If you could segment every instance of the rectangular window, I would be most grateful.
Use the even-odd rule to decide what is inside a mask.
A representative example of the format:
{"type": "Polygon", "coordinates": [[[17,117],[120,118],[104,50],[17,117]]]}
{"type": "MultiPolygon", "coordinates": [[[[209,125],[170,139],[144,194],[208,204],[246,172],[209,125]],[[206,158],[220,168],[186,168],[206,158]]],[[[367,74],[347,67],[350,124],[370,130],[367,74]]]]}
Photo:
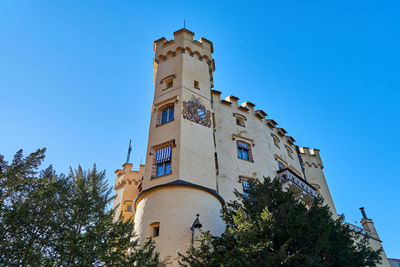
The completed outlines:
{"type": "Polygon", "coordinates": [[[238,158],[249,161],[250,159],[249,154],[250,146],[245,143],[241,142],[237,142],[238,156],[238,158]]]}
{"type": "Polygon", "coordinates": [[[161,120],[160,124],[162,124],[172,121],[174,118],[174,107],[168,107],[170,108],[166,108],[161,111],[161,120]]]}
{"type": "Polygon", "coordinates": [[[153,232],[152,236],[155,237],[159,236],[160,227],[158,224],[157,226],[153,226],[153,232]]]}
{"type": "Polygon", "coordinates": [[[194,88],[199,89],[200,89],[199,86],[199,82],[195,80],[194,83],[194,88]]]}
{"type": "Polygon", "coordinates": [[[127,205],[127,211],[130,212],[132,211],[132,206],[131,205],[127,205]]]}
{"type": "Polygon", "coordinates": [[[158,177],[172,173],[171,172],[171,147],[167,147],[159,150],[156,153],[156,177],[158,177]]]}

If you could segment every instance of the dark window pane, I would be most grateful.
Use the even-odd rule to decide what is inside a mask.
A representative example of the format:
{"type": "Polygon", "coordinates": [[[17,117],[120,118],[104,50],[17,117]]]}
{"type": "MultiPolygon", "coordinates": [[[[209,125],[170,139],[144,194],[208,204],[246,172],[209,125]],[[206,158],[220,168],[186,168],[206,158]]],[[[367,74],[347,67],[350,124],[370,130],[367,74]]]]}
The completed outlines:
{"type": "Polygon", "coordinates": [[[240,148],[238,148],[238,158],[243,159],[242,149],[240,148]]]}
{"type": "Polygon", "coordinates": [[[172,121],[174,118],[174,108],[173,107],[169,109],[169,116],[168,121],[172,121]]]}
{"type": "Polygon", "coordinates": [[[165,174],[170,174],[171,172],[171,161],[167,161],[169,162],[165,162],[164,173],[165,174]]]}
{"type": "Polygon", "coordinates": [[[249,160],[248,150],[243,149],[243,159],[245,160],[249,160]]]}
{"type": "Polygon", "coordinates": [[[168,112],[169,111],[165,110],[163,111],[162,112],[162,117],[161,124],[163,124],[167,122],[168,120],[167,121],[168,117],[168,112]]]}
{"type": "Polygon", "coordinates": [[[163,163],[159,163],[158,165],[157,163],[156,176],[157,177],[162,176],[163,174],[163,165],[164,165],[163,163]]]}

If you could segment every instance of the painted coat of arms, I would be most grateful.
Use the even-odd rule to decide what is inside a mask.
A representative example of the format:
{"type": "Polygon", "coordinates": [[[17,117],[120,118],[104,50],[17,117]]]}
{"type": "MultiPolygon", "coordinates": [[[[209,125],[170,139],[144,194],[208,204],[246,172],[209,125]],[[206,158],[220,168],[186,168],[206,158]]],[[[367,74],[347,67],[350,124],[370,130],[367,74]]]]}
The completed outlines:
{"type": "Polygon", "coordinates": [[[205,108],[205,106],[201,103],[200,98],[201,97],[197,98],[195,96],[191,96],[193,97],[188,101],[183,101],[183,118],[199,124],[207,127],[211,127],[211,112],[205,108]]]}

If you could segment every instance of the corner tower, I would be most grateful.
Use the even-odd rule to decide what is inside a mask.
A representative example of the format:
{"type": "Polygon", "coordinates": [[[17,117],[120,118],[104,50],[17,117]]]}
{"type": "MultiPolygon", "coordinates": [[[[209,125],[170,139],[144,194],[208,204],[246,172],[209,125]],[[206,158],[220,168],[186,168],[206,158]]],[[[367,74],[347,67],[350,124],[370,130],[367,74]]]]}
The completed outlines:
{"type": "Polygon", "coordinates": [[[213,85],[214,62],[212,58],[213,46],[211,42],[202,37],[199,41],[193,40],[194,33],[186,29],[182,29],[174,32],[174,39],[169,41],[163,37],[154,42],[154,76],[155,89],[150,123],[145,172],[141,191],[134,201],[135,212],[135,230],[141,240],[153,236],[162,261],[166,264],[177,265],[178,252],[185,252],[192,241],[192,235],[191,226],[198,212],[204,230],[209,230],[214,234],[220,234],[224,229],[224,225],[220,218],[220,212],[223,202],[217,191],[214,155],[215,151],[212,122],[212,110],[210,89],[213,85]]]}

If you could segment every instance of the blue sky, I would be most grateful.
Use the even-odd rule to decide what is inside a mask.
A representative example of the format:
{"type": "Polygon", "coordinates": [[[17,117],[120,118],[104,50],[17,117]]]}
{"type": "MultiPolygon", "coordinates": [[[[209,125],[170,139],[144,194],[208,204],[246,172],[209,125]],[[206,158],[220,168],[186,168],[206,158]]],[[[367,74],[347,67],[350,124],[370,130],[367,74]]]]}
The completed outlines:
{"type": "Polygon", "coordinates": [[[216,70],[214,76],[215,88],[226,96],[230,94],[240,97],[241,101],[251,101],[264,110],[296,139],[298,145],[320,149],[325,167],[325,173],[338,213],[345,213],[348,222],[360,224],[361,215],[358,208],[365,205],[367,214],[373,220],[389,257],[400,258],[398,223],[400,219],[399,131],[400,113],[398,107],[400,83],[399,67],[400,55],[400,1],[264,1],[260,2],[206,1],[144,1],[140,4],[133,1],[6,1],[0,1],[0,113],[2,117],[0,132],[0,152],[9,160],[20,147],[27,153],[45,146],[48,150],[45,164],[53,164],[57,172],[68,172],[68,166],[90,168],[95,162],[99,169],[105,169],[111,186],[114,179],[114,171],[124,163],[129,139],[133,140],[133,161],[135,165],[144,162],[153,92],[153,41],[163,36],[169,39],[173,38],[172,32],[183,26],[184,18],[188,28],[196,33],[195,38],[205,37],[214,43],[216,70]]]}

